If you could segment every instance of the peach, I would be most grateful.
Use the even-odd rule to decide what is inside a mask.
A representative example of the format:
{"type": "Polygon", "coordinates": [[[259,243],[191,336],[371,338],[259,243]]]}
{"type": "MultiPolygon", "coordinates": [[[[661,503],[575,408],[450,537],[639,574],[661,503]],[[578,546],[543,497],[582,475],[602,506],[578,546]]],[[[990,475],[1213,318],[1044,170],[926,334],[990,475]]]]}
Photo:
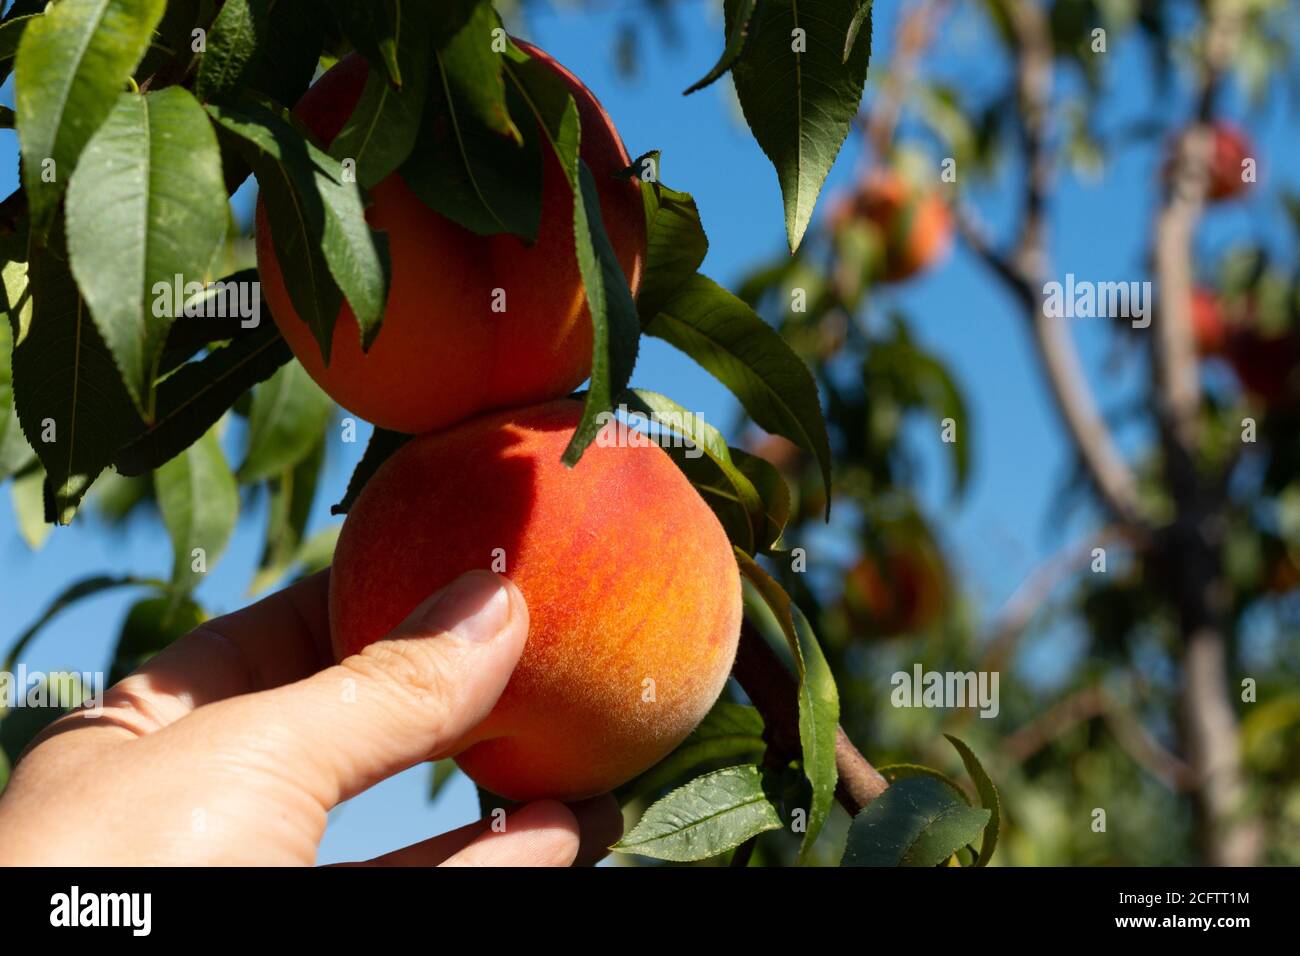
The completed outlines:
{"type": "Polygon", "coordinates": [[[529,603],[530,629],[523,656],[501,698],[485,721],[451,751],[464,771],[486,789],[507,799],[581,799],[616,787],[662,759],[696,726],[721,692],[735,656],[741,617],[741,590],[734,554],[716,517],[663,449],[649,444],[622,448],[608,441],[618,424],[611,424],[571,470],[560,459],[582,412],[579,402],[560,400],[539,406],[479,417],[449,430],[412,439],[376,472],[351,509],[341,533],[331,574],[330,617],[334,651],[340,659],[383,637],[429,595],[468,569],[502,570],[520,589],[529,603]]]}
{"type": "Polygon", "coordinates": [[[916,634],[924,631],[936,622],[945,607],[948,589],[946,572],[938,552],[926,542],[893,542],[884,548],[882,555],[866,554],[846,573],[844,599],[849,618],[856,630],[874,638],[916,634]]]}
{"type": "Polygon", "coordinates": [[[881,247],[880,279],[887,282],[903,281],[922,271],[942,258],[950,248],[953,230],[950,213],[944,200],[936,191],[919,189],[894,170],[875,171],[860,183],[856,192],[841,203],[832,215],[832,228],[838,230],[855,221],[868,223],[877,231],[881,247]]]}
{"type": "MultiPolygon", "coordinates": [[[[1253,147],[1249,139],[1242,130],[1227,121],[1218,120],[1212,123],[1210,131],[1211,141],[1207,172],[1206,195],[1207,202],[1216,203],[1234,198],[1245,192],[1250,183],[1243,178],[1243,161],[1253,155],[1253,147]]],[[[1167,148],[1162,175],[1167,186],[1171,178],[1179,142],[1176,138],[1167,148]]]]}
{"type": "Polygon", "coordinates": [[[1191,302],[1191,314],[1193,334],[1198,353],[1203,356],[1215,356],[1223,353],[1228,337],[1228,329],[1218,296],[1214,291],[1199,287],[1193,290],[1191,302]]]}
{"type": "Polygon", "coordinates": [[[1231,199],[1245,191],[1248,184],[1243,178],[1243,161],[1252,155],[1252,148],[1248,139],[1242,131],[1227,122],[1219,121],[1212,126],[1213,143],[1207,192],[1208,201],[1215,202],[1231,199]]]}
{"type": "MultiPolygon", "coordinates": [[[[292,308],[261,202],[257,206],[256,249],[263,290],[271,314],[294,353],[316,382],[344,408],[384,428],[417,434],[449,425],[486,410],[521,406],[564,396],[580,385],[590,374],[593,342],[591,323],[574,251],[572,195],[550,146],[544,144],[542,212],[538,240],[531,246],[511,235],[484,237],[472,233],[424,205],[395,172],[374,187],[367,218],[373,228],[387,232],[392,266],[391,286],[382,328],[368,352],[362,352],[358,323],[345,302],[336,321],[328,367],[309,327],[292,308]],[[492,311],[497,289],[505,291],[505,311],[492,311]]],[[[636,181],[617,175],[631,163],[611,120],[589,90],[544,52],[523,43],[519,44],[564,80],[576,100],[582,131],[581,153],[597,183],[603,222],[619,262],[634,292],[639,284],[646,243],[643,200],[636,181]]],[[[294,110],[322,145],[331,144],[353,111],[367,78],[367,62],[354,54],[343,59],[308,90],[294,110]]]]}

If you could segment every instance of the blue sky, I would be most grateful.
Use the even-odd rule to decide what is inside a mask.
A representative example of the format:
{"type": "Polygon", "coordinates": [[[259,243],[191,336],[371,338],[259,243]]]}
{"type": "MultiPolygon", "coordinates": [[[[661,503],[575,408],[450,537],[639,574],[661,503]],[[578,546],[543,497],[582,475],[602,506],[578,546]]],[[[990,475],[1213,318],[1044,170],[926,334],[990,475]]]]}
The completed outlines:
{"type": "MultiPolygon", "coordinates": [[[[1063,521],[1057,496],[1073,464],[1036,364],[1022,315],[979,263],[960,245],[944,267],[876,297],[872,310],[904,309],[918,338],[950,364],[969,401],[974,468],[968,492],[959,503],[949,499],[949,476],[933,424],[919,421],[909,434],[923,462],[921,496],[950,547],[964,587],[981,617],[991,616],[1031,569],[1088,523],[1086,512],[1063,521]]],[[[613,39],[628,15],[608,8],[592,14],[548,11],[534,17],[526,34],[585,80],[610,111],[632,155],[661,148],[665,182],[696,195],[712,245],[703,270],[728,285],[784,248],[782,208],[773,169],[739,121],[727,80],[688,98],[679,92],[709,69],[720,49],[720,28],[713,4],[682,4],[678,41],[665,45],[651,25],[644,30],[640,76],[627,82],[614,69],[613,39]]],[[[1057,276],[1119,280],[1148,278],[1144,263],[1158,164],[1158,139],[1145,147],[1125,150],[1098,183],[1066,182],[1053,208],[1052,248],[1057,276]]],[[[0,649],[71,580],[96,573],[168,574],[171,558],[165,534],[157,522],[138,522],[117,534],[87,524],[55,530],[39,554],[26,551],[6,500],[0,503],[0,649]]],[[[336,811],[322,848],[321,862],[372,856],[475,818],[473,787],[461,776],[434,805],[427,800],[428,770],[422,766],[387,782],[336,811]]],[[[106,669],[109,651],[131,597],[123,592],[85,601],[53,623],[32,646],[26,661],[30,669],[106,669]]],[[[646,339],[633,384],[664,392],[724,429],[736,420],[737,405],[710,376],[659,341],[646,339]]],[[[265,512],[259,501],[247,510],[231,545],[198,593],[214,613],[242,605],[260,548],[265,512]]],[[[1135,120],[1168,117],[1178,98],[1151,99],[1138,50],[1116,42],[1103,130],[1120,131],[1135,120]]],[[[1135,361],[1119,376],[1103,372],[1114,342],[1099,320],[1079,320],[1074,330],[1104,409],[1116,409],[1138,397],[1142,371],[1135,361]]],[[[1266,187],[1254,198],[1217,212],[1201,243],[1209,251],[1243,235],[1273,234],[1269,194],[1284,170],[1260,162],[1266,187]]],[[[989,42],[969,15],[958,14],[944,26],[941,43],[952,55],[927,61],[970,88],[987,88],[997,73],[965,76],[951,64],[979,62],[980,45],[989,42]]],[[[1265,157],[1286,155],[1296,136],[1284,103],[1275,100],[1261,115],[1244,118],[1265,157]]],[[[363,446],[333,443],[313,526],[325,525],[363,446]]],[[[990,187],[974,192],[976,206],[992,225],[1005,228],[1020,176],[1010,168],[990,187]]],[[[14,188],[18,153],[13,132],[0,130],[0,190],[14,188]]],[[[888,50],[897,3],[877,4],[874,58],[888,50]]],[[[847,184],[858,167],[859,151],[852,141],[835,166],[828,189],[847,184]]],[[[1055,634],[1044,653],[1045,669],[1069,656],[1070,634],[1055,634]]],[[[1124,435],[1127,447],[1138,447],[1143,435],[1124,435]]]]}

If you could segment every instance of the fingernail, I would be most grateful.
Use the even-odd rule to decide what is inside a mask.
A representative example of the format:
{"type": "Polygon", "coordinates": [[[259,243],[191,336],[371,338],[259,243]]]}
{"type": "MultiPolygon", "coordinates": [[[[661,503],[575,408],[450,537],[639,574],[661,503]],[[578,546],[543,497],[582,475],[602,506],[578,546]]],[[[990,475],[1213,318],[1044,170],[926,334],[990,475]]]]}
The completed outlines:
{"type": "Polygon", "coordinates": [[[443,589],[419,619],[423,630],[444,632],[449,636],[466,643],[477,643],[491,641],[505,628],[511,618],[511,604],[508,588],[504,578],[487,571],[472,571],[464,574],[443,589]]]}

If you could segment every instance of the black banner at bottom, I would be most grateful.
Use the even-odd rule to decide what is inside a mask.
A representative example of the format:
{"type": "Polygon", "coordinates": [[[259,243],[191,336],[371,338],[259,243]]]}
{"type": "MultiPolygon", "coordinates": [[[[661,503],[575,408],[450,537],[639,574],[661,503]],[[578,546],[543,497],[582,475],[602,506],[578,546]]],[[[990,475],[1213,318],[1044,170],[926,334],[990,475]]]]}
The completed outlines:
{"type": "Polygon", "coordinates": [[[1278,933],[1292,925],[1283,908],[1294,909],[1295,870],[1130,869],[730,870],[611,867],[568,871],[491,871],[342,868],[310,870],[176,870],[52,869],[0,870],[0,929],[7,943],[47,934],[127,943],[135,939],[200,940],[205,944],[284,938],[338,944],[353,936],[373,940],[377,928],[427,929],[431,923],[474,928],[489,943],[523,934],[536,943],[538,935],[609,942],[645,931],[672,939],[675,919],[686,929],[703,920],[743,935],[830,921],[866,940],[896,932],[915,939],[992,939],[1000,941],[1126,937],[1149,940],[1197,933],[1225,944],[1257,929],[1278,933]]]}

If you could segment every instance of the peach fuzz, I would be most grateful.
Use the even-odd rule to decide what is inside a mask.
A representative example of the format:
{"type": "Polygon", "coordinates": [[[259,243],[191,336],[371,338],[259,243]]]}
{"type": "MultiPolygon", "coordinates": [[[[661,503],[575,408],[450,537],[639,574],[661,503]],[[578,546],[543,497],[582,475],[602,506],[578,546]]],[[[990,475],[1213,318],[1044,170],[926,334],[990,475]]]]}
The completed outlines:
{"type": "Polygon", "coordinates": [[[413,439],[382,465],[365,487],[345,520],[331,573],[330,618],[335,655],[341,660],[386,635],[428,596],[471,568],[504,571],[528,600],[530,630],[523,656],[498,704],[482,724],[450,751],[465,772],[487,790],[510,799],[579,799],[612,789],[650,767],[674,749],[708,712],[727,680],[737,646],[741,617],[741,588],[733,551],[716,517],[661,447],[595,442],[572,470],[559,460],[581,415],[580,403],[562,400],[535,407],[480,417],[450,430],[413,439]]]}

